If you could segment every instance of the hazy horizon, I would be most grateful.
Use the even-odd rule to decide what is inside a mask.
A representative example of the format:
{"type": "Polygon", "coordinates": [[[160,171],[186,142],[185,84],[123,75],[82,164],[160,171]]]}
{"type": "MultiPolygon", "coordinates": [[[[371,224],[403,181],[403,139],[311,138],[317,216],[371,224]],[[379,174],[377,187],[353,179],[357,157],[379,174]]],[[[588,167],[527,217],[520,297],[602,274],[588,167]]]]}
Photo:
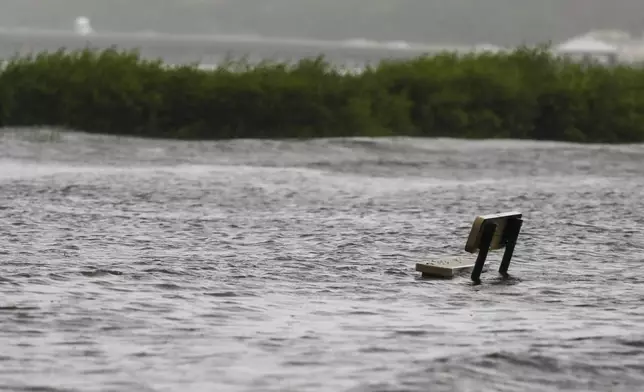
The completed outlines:
{"type": "Polygon", "coordinates": [[[644,29],[644,2],[633,0],[543,0],[538,2],[523,0],[331,0],[312,2],[297,0],[113,0],[108,3],[97,0],[50,0],[45,3],[39,0],[3,0],[3,11],[0,15],[0,26],[6,28],[24,27],[62,29],[70,29],[75,17],[82,15],[89,17],[96,31],[104,30],[130,32],[148,30],[167,33],[244,34],[321,39],[343,39],[360,38],[378,40],[398,40],[431,43],[476,44],[485,42],[501,45],[512,45],[556,42],[596,29],[620,29],[639,35],[644,29]]]}

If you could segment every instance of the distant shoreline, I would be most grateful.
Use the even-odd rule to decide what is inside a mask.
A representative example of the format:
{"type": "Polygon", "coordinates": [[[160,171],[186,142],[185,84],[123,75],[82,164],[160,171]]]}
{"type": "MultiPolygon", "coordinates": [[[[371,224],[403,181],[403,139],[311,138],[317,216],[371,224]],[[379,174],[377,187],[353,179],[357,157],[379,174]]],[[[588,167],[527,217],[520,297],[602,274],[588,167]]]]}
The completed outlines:
{"type": "Polygon", "coordinates": [[[124,50],[137,49],[144,58],[160,58],[172,64],[183,64],[196,62],[209,63],[215,58],[247,56],[254,59],[269,59],[284,60],[309,58],[322,54],[338,63],[347,62],[372,63],[388,59],[409,59],[426,54],[436,53],[447,50],[451,51],[466,52],[474,50],[476,46],[460,45],[431,45],[414,43],[349,40],[342,41],[314,40],[279,37],[267,37],[236,35],[180,35],[156,33],[121,33],[115,32],[95,33],[84,36],[68,31],[59,30],[25,31],[0,29],[0,57],[7,58],[15,53],[24,54],[32,52],[55,51],[61,48],[72,50],[80,50],[88,47],[101,50],[117,47],[124,50]]]}

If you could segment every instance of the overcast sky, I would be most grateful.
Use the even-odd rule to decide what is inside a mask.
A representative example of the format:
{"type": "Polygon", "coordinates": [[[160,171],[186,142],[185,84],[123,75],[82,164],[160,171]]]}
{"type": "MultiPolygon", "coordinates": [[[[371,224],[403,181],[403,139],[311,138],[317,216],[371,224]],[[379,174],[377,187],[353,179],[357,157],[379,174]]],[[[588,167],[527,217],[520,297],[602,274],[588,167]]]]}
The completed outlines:
{"type": "Polygon", "coordinates": [[[70,29],[75,16],[84,15],[90,17],[96,30],[104,29],[125,31],[146,30],[182,33],[250,33],[279,36],[292,36],[327,39],[368,38],[383,40],[403,40],[433,43],[460,43],[467,44],[487,42],[505,45],[558,41],[595,29],[623,29],[639,35],[644,29],[644,0],[362,0],[1,0],[3,5],[0,14],[0,24],[4,27],[26,26],[70,29]]]}

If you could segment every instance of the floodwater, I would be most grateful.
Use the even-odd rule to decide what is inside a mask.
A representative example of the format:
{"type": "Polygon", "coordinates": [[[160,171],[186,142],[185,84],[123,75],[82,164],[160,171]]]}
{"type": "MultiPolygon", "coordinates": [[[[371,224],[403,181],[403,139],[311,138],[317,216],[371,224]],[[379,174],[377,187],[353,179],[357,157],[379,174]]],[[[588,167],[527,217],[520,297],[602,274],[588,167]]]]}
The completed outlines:
{"type": "Polygon", "coordinates": [[[183,142],[121,138],[82,134],[4,130],[0,142],[0,386],[8,391],[638,391],[644,388],[644,146],[593,146],[539,142],[388,139],[330,139],[310,141],[267,141],[183,142]],[[519,209],[525,220],[507,280],[495,273],[501,256],[495,251],[480,285],[473,285],[467,276],[449,280],[421,280],[413,265],[436,254],[462,253],[467,232],[476,214],[519,209]]]}

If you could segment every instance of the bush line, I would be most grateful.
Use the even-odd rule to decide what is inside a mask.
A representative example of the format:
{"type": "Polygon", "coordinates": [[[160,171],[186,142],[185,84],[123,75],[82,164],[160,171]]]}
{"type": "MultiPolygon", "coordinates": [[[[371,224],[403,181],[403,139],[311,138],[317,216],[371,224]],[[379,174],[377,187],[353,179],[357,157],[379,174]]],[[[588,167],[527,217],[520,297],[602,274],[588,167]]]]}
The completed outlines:
{"type": "Polygon", "coordinates": [[[10,58],[0,73],[0,126],[51,126],[100,133],[150,137],[189,139],[350,137],[357,136],[409,136],[475,138],[500,138],[615,143],[644,141],[644,69],[626,66],[583,65],[556,58],[544,47],[535,49],[521,48],[508,53],[460,55],[445,53],[402,61],[384,61],[358,74],[347,74],[319,58],[303,60],[294,64],[266,62],[254,65],[235,60],[213,70],[203,70],[194,65],[169,67],[159,60],[146,60],[134,51],[122,51],[115,48],[104,50],[59,51],[10,58]]]}

